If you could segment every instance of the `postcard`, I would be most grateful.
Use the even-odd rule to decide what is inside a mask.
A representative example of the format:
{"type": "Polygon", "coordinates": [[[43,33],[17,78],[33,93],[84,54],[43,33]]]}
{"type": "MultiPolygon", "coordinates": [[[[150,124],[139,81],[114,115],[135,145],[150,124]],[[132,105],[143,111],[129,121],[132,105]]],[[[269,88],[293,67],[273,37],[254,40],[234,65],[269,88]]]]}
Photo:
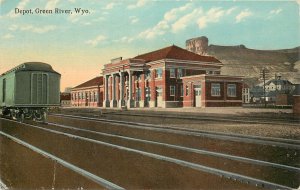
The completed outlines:
{"type": "Polygon", "coordinates": [[[0,189],[262,189],[299,189],[300,181],[300,29],[299,1],[189,0],[101,0],[0,0],[0,189]]]}

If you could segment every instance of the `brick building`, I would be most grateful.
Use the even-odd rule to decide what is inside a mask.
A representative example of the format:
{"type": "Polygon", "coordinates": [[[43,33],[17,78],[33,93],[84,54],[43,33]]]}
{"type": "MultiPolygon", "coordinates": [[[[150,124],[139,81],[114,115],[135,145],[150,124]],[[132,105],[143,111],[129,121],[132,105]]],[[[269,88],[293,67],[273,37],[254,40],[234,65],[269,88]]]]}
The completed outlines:
{"type": "Polygon", "coordinates": [[[71,105],[77,107],[102,107],[103,105],[103,90],[104,92],[103,85],[103,78],[104,77],[100,76],[94,78],[79,85],[71,89],[71,105]]]}
{"type": "Polygon", "coordinates": [[[67,92],[64,92],[60,93],[60,102],[62,107],[70,107],[71,105],[71,93],[67,92]]]}
{"type": "Polygon", "coordinates": [[[168,47],[134,57],[134,58],[123,60],[121,57],[110,61],[112,62],[104,65],[103,73],[104,81],[104,98],[103,107],[120,107],[124,106],[131,107],[190,107],[195,106],[199,107],[214,106],[242,106],[242,78],[238,77],[226,76],[220,75],[220,70],[223,65],[220,61],[213,57],[209,56],[202,56],[173,45],[168,47]]]}

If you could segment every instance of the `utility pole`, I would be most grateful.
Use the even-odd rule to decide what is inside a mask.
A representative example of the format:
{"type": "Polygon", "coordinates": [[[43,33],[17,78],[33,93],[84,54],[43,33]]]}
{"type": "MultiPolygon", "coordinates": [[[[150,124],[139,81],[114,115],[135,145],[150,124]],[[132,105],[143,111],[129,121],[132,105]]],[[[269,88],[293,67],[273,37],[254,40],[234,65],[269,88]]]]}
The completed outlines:
{"type": "Polygon", "coordinates": [[[268,70],[265,68],[263,68],[260,74],[261,74],[261,78],[263,79],[263,90],[264,104],[265,109],[267,107],[266,96],[266,88],[265,90],[266,86],[266,75],[268,74],[268,70]]]}
{"type": "Polygon", "coordinates": [[[266,71],[264,67],[263,72],[263,82],[264,88],[263,86],[264,98],[264,107],[266,108],[267,107],[266,104],[266,96],[265,83],[265,79],[266,71]]]}

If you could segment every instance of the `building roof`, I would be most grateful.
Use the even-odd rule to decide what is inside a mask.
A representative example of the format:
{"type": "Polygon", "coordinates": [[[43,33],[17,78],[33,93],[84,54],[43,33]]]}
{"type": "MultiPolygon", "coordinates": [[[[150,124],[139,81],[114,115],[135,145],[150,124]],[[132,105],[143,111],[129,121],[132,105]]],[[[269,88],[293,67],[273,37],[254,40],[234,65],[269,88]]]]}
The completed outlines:
{"type": "Polygon", "coordinates": [[[103,85],[103,76],[99,76],[97,77],[96,77],[79,85],[73,88],[73,89],[80,88],[90,87],[95,86],[99,86],[103,85]]]}
{"type": "Polygon", "coordinates": [[[292,85],[292,83],[290,81],[281,79],[277,80],[275,79],[271,79],[273,80],[268,80],[270,81],[266,82],[266,85],[270,85],[271,83],[279,85],[292,85]]]}
{"type": "Polygon", "coordinates": [[[11,72],[26,71],[40,71],[51,72],[60,74],[53,70],[53,69],[51,65],[46,63],[40,62],[26,62],[24,63],[23,63],[2,74],[3,75],[4,75],[11,72]]]}
{"type": "Polygon", "coordinates": [[[143,59],[147,62],[149,62],[164,59],[169,59],[188,60],[193,61],[210,62],[221,63],[219,60],[213,57],[209,56],[204,56],[196,54],[187,50],[174,45],[154,51],[140,55],[139,55],[133,58],[136,59],[143,59]]]}

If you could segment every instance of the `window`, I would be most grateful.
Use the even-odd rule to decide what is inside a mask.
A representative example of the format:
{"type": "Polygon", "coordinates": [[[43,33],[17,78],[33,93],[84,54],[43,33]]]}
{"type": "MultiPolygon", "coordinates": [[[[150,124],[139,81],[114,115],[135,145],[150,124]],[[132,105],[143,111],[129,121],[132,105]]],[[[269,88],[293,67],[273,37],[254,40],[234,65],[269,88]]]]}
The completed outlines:
{"type": "Polygon", "coordinates": [[[152,71],[149,70],[145,71],[145,77],[146,79],[150,79],[151,77],[151,72],[152,71]]]}
{"type": "Polygon", "coordinates": [[[147,101],[150,101],[151,92],[150,91],[150,87],[146,87],[145,90],[146,94],[145,95],[147,101]]]}
{"type": "Polygon", "coordinates": [[[220,83],[212,83],[211,86],[211,96],[220,96],[220,83]]]}
{"type": "Polygon", "coordinates": [[[177,78],[183,77],[184,75],[183,71],[184,73],[184,70],[179,68],[178,70],[177,68],[177,78]]]}
{"type": "Polygon", "coordinates": [[[228,84],[227,87],[227,96],[230,97],[236,97],[236,84],[228,84]]]}
{"type": "Polygon", "coordinates": [[[156,78],[162,78],[162,69],[160,68],[161,69],[156,69],[156,78]]]}
{"type": "Polygon", "coordinates": [[[172,68],[170,70],[170,78],[175,78],[175,70],[176,69],[172,68]]]}
{"type": "Polygon", "coordinates": [[[137,75],[137,81],[140,81],[141,79],[141,74],[139,72],[137,75]]]}
{"type": "Polygon", "coordinates": [[[142,89],[138,88],[136,90],[136,101],[140,101],[141,94],[141,90],[142,89]]]}
{"type": "Polygon", "coordinates": [[[195,95],[196,96],[200,96],[201,94],[201,85],[194,85],[195,95]]]}
{"type": "Polygon", "coordinates": [[[183,97],[184,96],[184,92],[183,85],[181,85],[180,88],[180,96],[183,97]]]}
{"type": "Polygon", "coordinates": [[[175,86],[170,86],[170,96],[175,96],[175,86]]]}
{"type": "Polygon", "coordinates": [[[215,73],[212,71],[206,71],[206,75],[207,74],[211,75],[215,73]]]}
{"type": "Polygon", "coordinates": [[[186,96],[190,95],[189,94],[189,88],[187,84],[186,86],[186,96]]]}
{"type": "Polygon", "coordinates": [[[97,91],[95,94],[95,101],[98,102],[99,100],[99,93],[97,91]]]}

